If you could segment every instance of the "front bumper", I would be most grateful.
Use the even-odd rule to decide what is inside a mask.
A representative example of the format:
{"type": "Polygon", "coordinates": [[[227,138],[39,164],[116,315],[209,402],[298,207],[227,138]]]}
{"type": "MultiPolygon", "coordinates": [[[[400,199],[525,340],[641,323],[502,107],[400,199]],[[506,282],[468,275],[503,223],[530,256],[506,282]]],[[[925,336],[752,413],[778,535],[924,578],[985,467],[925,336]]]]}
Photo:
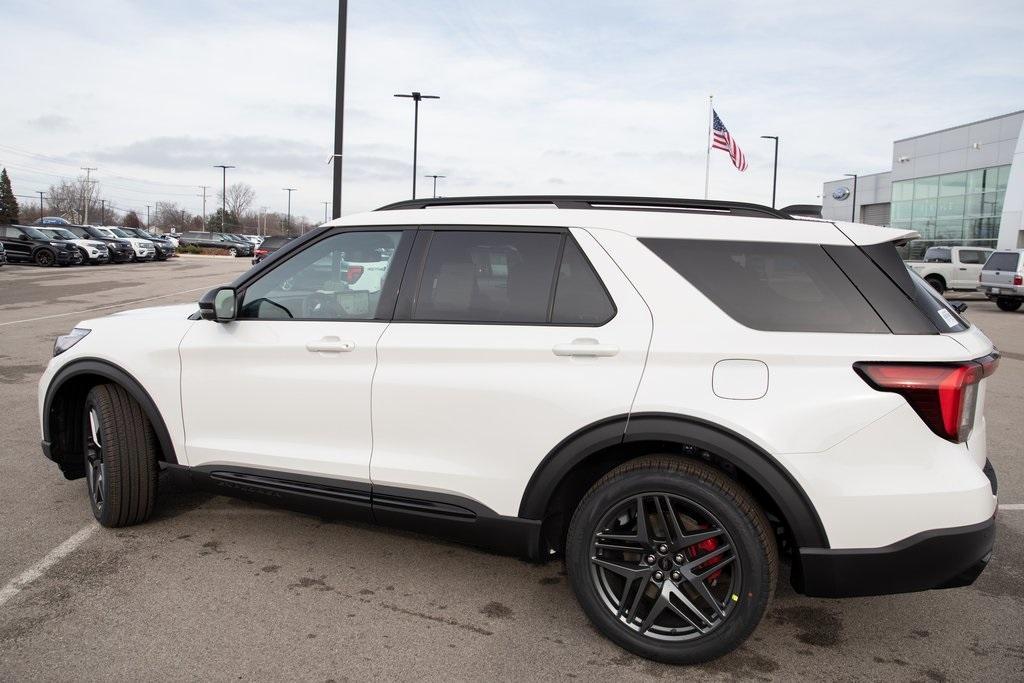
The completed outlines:
{"type": "Polygon", "coordinates": [[[81,254],[77,249],[74,251],[60,251],[56,252],[56,263],[59,265],[72,265],[81,264],[83,259],[81,254]]]}
{"type": "Polygon", "coordinates": [[[132,260],[134,253],[131,248],[125,248],[116,250],[112,249],[109,249],[109,257],[112,262],[121,263],[132,260]]]}
{"type": "MultiPolygon", "coordinates": [[[[879,548],[849,549],[800,548],[798,562],[794,562],[793,586],[798,592],[814,597],[845,597],[881,595],[960,587],[972,584],[986,567],[991,557],[995,539],[995,516],[987,520],[973,525],[921,532],[896,543],[879,548]]],[[[987,461],[983,472],[990,481],[993,496],[998,489],[995,471],[987,461]]]]}

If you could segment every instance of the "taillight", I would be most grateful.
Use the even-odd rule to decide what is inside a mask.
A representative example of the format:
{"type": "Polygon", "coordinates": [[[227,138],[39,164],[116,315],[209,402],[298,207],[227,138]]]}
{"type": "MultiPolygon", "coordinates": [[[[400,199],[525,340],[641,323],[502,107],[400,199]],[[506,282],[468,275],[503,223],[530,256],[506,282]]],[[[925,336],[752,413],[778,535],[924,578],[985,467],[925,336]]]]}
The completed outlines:
{"type": "Polygon", "coordinates": [[[349,265],[345,277],[347,283],[352,284],[359,280],[364,271],[364,267],[356,265],[349,265]]]}
{"type": "Polygon", "coordinates": [[[959,363],[913,363],[859,362],[854,364],[854,369],[876,390],[898,393],[903,396],[931,430],[936,434],[955,443],[962,443],[969,438],[975,419],[978,385],[980,380],[993,374],[998,364],[998,355],[994,354],[981,359],[959,363]]]}
{"type": "Polygon", "coordinates": [[[255,251],[255,255],[258,256],[267,256],[269,252],[265,249],[256,249],[255,251]]]}
{"type": "Polygon", "coordinates": [[[1018,274],[1014,276],[1013,283],[1015,286],[1019,286],[1024,285],[1024,276],[1018,274]]]}

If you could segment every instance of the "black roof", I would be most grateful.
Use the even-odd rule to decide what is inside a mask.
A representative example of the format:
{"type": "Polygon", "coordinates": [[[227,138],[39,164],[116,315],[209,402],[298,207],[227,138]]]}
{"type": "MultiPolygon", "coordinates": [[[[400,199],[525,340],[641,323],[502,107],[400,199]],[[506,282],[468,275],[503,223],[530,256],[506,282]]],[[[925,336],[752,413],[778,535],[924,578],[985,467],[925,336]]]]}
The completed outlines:
{"type": "Polygon", "coordinates": [[[674,198],[574,195],[510,195],[506,196],[486,196],[452,197],[406,200],[380,207],[376,211],[419,209],[450,206],[525,205],[549,204],[560,209],[624,210],[682,212],[766,217],[784,219],[793,218],[787,213],[760,204],[714,200],[674,198]]]}

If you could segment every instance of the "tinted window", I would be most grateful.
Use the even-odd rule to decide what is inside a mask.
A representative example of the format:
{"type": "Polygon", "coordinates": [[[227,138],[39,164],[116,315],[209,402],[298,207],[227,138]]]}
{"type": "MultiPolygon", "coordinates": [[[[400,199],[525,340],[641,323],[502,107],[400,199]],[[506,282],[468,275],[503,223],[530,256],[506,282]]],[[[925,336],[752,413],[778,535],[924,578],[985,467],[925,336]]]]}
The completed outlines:
{"type": "Polygon", "coordinates": [[[959,258],[961,263],[968,264],[981,264],[985,262],[988,252],[979,250],[969,250],[961,249],[959,252],[959,258]]]}
{"type": "Polygon", "coordinates": [[[1016,271],[1019,255],[1014,252],[996,252],[991,255],[983,267],[984,270],[1016,271]]]}
{"type": "Polygon", "coordinates": [[[85,229],[77,227],[70,227],[69,230],[79,238],[87,238],[92,236],[85,229]]]}
{"type": "Polygon", "coordinates": [[[777,331],[885,333],[889,329],[820,245],[669,239],[640,239],[644,244],[730,316],[742,324],[755,329],[777,331]]]}
{"type": "Polygon", "coordinates": [[[603,324],[612,318],[615,312],[614,306],[593,268],[574,239],[567,238],[559,271],[552,316],[552,323],[571,324],[603,324]]]}
{"type": "Polygon", "coordinates": [[[284,319],[351,320],[376,318],[383,288],[390,266],[390,259],[368,264],[353,265],[348,260],[351,256],[386,246],[392,255],[402,235],[400,231],[388,232],[349,232],[333,235],[310,246],[286,260],[245,288],[239,319],[284,319]]]}
{"type": "Polygon", "coordinates": [[[265,249],[270,248],[278,248],[288,242],[290,238],[279,236],[273,236],[267,238],[262,242],[261,247],[265,249]]]}
{"type": "Polygon", "coordinates": [[[557,233],[481,231],[440,231],[432,234],[412,313],[412,319],[461,322],[547,323],[557,258],[563,237],[557,233]]]}
{"type": "Polygon", "coordinates": [[[947,263],[951,263],[951,250],[948,248],[933,247],[926,250],[924,257],[924,261],[928,262],[947,263]]]}

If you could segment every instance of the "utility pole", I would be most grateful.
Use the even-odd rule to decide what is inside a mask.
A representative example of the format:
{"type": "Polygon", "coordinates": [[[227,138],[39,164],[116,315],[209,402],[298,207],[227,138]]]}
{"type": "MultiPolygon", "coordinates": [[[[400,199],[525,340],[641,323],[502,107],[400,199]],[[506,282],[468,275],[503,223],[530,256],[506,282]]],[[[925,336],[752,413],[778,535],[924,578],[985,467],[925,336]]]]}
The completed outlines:
{"type": "Polygon", "coordinates": [[[341,189],[344,116],[345,65],[347,35],[347,12],[348,4],[347,0],[339,0],[336,82],[335,125],[334,153],[331,158],[334,162],[333,170],[332,213],[333,218],[340,218],[342,193],[341,189]]]}
{"type": "Polygon", "coordinates": [[[287,216],[286,221],[287,230],[290,232],[291,230],[290,217],[291,213],[290,209],[291,203],[291,193],[298,188],[282,188],[283,190],[288,192],[287,216]]]}
{"type": "Polygon", "coordinates": [[[325,208],[325,216],[324,223],[328,222],[328,207],[330,204],[330,202],[321,202],[324,204],[325,208]]]}
{"type": "Polygon", "coordinates": [[[146,205],[147,213],[146,228],[148,229],[150,225],[150,211],[151,205],[146,205]]]}
{"type": "Polygon", "coordinates": [[[40,216],[40,221],[43,217],[44,210],[43,203],[44,191],[36,191],[39,196],[40,216]]]}
{"type": "Polygon", "coordinates": [[[433,198],[437,198],[436,186],[437,188],[437,178],[446,178],[446,176],[444,175],[431,174],[427,174],[423,177],[433,178],[433,198]]]}
{"type": "Polygon", "coordinates": [[[81,167],[81,169],[86,171],[86,176],[85,185],[83,191],[84,216],[83,223],[88,225],[88,217],[89,201],[91,193],[90,178],[91,171],[98,170],[96,167],[81,167]]]}
{"type": "Polygon", "coordinates": [[[222,215],[221,232],[227,232],[226,227],[227,218],[226,213],[226,170],[230,168],[235,168],[235,166],[229,165],[213,165],[216,167],[222,168],[222,215]]]}
{"type": "Polygon", "coordinates": [[[210,186],[199,186],[203,191],[202,195],[203,205],[203,227],[205,231],[206,226],[207,216],[206,212],[207,190],[210,186]]]}
{"type": "Polygon", "coordinates": [[[771,206],[774,210],[776,203],[776,190],[777,174],[778,152],[779,139],[778,136],[762,135],[761,139],[770,139],[774,141],[774,153],[773,172],[772,195],[772,201],[771,206]]]}
{"type": "MultiPolygon", "coordinates": [[[[264,206],[260,207],[262,216],[263,236],[266,236],[267,230],[267,220],[266,213],[268,207],[264,206]]],[[[258,227],[258,235],[259,233],[259,225],[258,227]]]]}
{"type": "Polygon", "coordinates": [[[419,102],[424,99],[440,99],[439,96],[428,95],[424,95],[417,91],[407,94],[395,94],[394,97],[405,98],[411,98],[414,102],[414,134],[413,157],[413,170],[412,199],[416,198],[417,160],[418,136],[418,112],[419,102]]]}
{"type": "Polygon", "coordinates": [[[106,225],[105,214],[105,205],[106,201],[105,199],[101,199],[101,224],[106,225]]]}

